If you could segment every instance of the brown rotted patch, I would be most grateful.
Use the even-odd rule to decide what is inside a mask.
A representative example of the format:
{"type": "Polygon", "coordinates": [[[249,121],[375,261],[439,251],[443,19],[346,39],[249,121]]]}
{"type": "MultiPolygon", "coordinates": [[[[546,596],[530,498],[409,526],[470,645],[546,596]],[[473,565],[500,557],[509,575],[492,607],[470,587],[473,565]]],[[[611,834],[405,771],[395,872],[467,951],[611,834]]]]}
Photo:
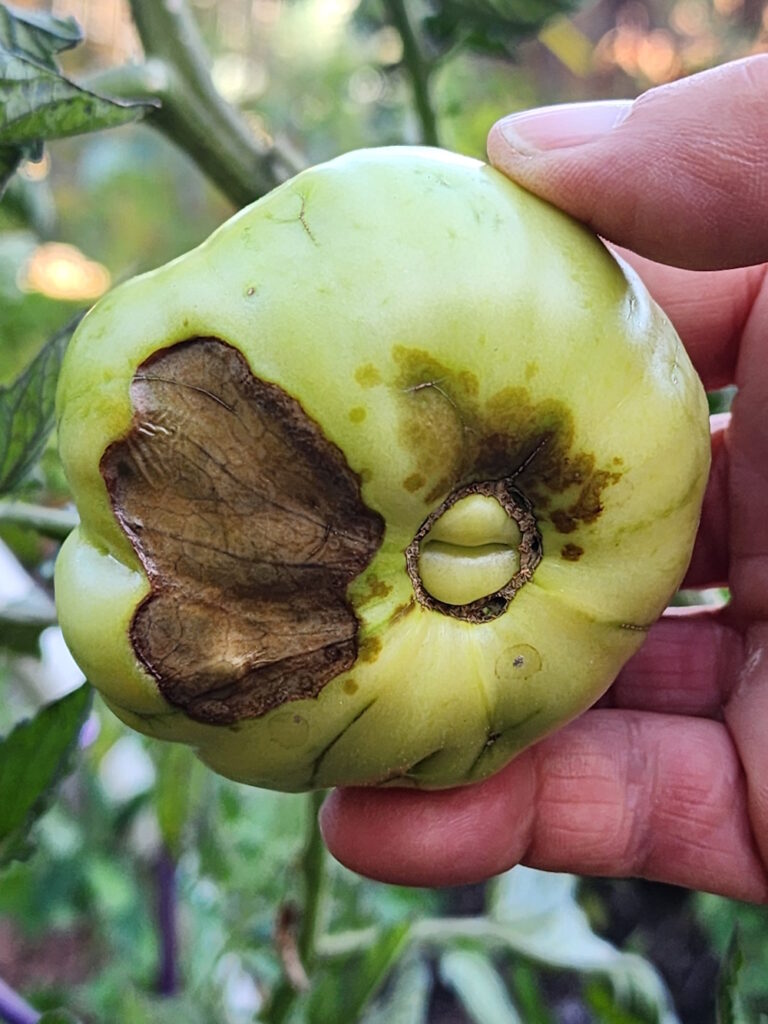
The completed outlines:
{"type": "Polygon", "coordinates": [[[138,368],[130,388],[135,415],[127,435],[107,449],[100,463],[114,512],[146,571],[152,590],[135,612],[129,634],[138,659],[156,679],[162,696],[192,717],[205,722],[232,723],[261,715],[287,701],[315,697],[329,681],[352,666],[358,654],[358,620],[346,600],[346,588],[369,564],[383,539],[384,521],[362,503],[359,480],[338,448],[328,440],[295,399],[275,385],[254,377],[241,353],[217,338],[196,338],[159,351],[138,368]]]}
{"type": "Polygon", "coordinates": [[[480,403],[477,377],[468,371],[455,371],[420,349],[397,345],[392,350],[398,370],[395,383],[402,396],[399,432],[402,443],[415,453],[412,478],[421,475],[424,504],[430,505],[459,488],[476,481],[510,479],[531,503],[539,521],[548,519],[559,533],[571,533],[581,525],[595,522],[602,512],[604,491],[622,478],[621,458],[613,457],[609,466],[598,466],[593,452],[575,449],[573,415],[564,403],[553,400],[535,401],[526,387],[514,385],[499,389],[486,403],[480,403]]]}

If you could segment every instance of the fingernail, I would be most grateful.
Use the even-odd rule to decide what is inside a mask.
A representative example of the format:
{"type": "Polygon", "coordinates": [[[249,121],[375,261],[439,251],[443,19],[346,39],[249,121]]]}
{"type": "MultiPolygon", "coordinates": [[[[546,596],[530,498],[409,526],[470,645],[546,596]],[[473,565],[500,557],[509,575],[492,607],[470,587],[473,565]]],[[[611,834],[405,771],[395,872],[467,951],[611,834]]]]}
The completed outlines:
{"type": "Polygon", "coordinates": [[[514,114],[502,120],[495,126],[510,146],[524,152],[544,151],[577,146],[593,141],[617,127],[627,116],[632,106],[632,100],[610,100],[549,106],[514,114]]]}

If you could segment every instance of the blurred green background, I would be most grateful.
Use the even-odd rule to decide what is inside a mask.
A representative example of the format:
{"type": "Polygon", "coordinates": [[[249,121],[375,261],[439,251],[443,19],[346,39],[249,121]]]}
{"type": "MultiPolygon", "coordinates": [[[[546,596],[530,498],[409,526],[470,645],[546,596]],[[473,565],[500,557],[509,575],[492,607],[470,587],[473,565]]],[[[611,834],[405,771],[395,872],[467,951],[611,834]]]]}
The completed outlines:
{"type": "MultiPolygon", "coordinates": [[[[0,874],[0,976],[42,1008],[64,1004],[88,1022],[256,1021],[286,970],[285,932],[306,894],[312,802],[304,798],[259,792],[212,777],[183,750],[160,750],[125,730],[97,701],[86,728],[82,762],[36,830],[36,855],[0,874]],[[170,869],[178,922],[177,977],[164,996],[160,995],[164,936],[156,920],[170,869]]],[[[392,947],[374,966],[381,976],[364,1020],[567,1024],[654,1021],[714,1024],[717,971],[736,923],[747,962],[740,980],[748,1020],[768,1011],[768,925],[764,911],[710,896],[634,881],[540,879],[519,872],[502,898],[484,886],[447,890],[408,890],[370,883],[326,862],[326,911],[334,933],[363,944],[375,933],[392,947]],[[491,906],[511,930],[502,945],[455,943],[450,958],[423,926],[419,943],[403,954],[400,931],[441,916],[481,918],[491,906]],[[673,997],[666,1018],[659,1000],[637,998],[633,961],[594,948],[599,970],[579,970],[575,950],[584,940],[579,906],[595,933],[655,964],[673,997]],[[620,991],[623,970],[632,999],[620,991]]],[[[199,243],[233,208],[185,155],[152,129],[139,125],[52,143],[41,162],[25,165],[0,204],[0,384],[13,379],[54,331],[113,283],[163,263],[199,243]]],[[[194,0],[192,7],[211,53],[213,81],[225,98],[242,109],[257,136],[276,140],[299,164],[312,163],[356,147],[421,141],[400,36],[376,0],[194,0]]],[[[650,86],[768,47],[768,3],[758,0],[602,0],[555,16],[517,47],[448,47],[431,84],[441,144],[480,157],[487,131],[497,117],[528,106],[584,98],[632,97],[650,86]]],[[[32,643],[0,645],[0,731],[78,683],[79,677],[53,625],[32,643]]],[[[17,1],[16,6],[76,17],[87,41],[61,59],[65,73],[81,82],[142,56],[127,4],[119,0],[17,1]]],[[[6,588],[49,599],[56,542],[31,530],[5,524],[0,537],[19,561],[0,564],[6,588]]],[[[318,997],[307,1019],[348,1022],[360,1019],[350,993],[366,969],[353,955],[329,955],[318,997]]],[[[66,507],[69,496],[52,445],[25,486],[25,497],[43,505],[66,507]]]]}

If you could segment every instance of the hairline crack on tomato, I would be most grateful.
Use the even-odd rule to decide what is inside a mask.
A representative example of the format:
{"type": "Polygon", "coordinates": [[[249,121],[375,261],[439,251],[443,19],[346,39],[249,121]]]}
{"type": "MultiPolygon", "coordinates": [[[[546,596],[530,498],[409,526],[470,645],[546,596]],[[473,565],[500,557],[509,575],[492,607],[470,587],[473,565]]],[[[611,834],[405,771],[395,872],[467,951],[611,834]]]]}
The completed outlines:
{"type": "Polygon", "coordinates": [[[292,791],[348,784],[448,787],[487,777],[529,744],[581,713],[606,690],[679,586],[691,553],[710,461],[706,394],[674,330],[633,273],[583,227],[480,162],[438,150],[402,147],[354,152],[300,174],[225,223],[197,250],[113,290],[84,319],[70,345],[60,379],[57,406],[60,451],[82,521],[61,549],[56,570],[57,605],[64,636],[80,666],[121,720],[150,736],[188,743],[222,775],[256,785],[292,791]]]}

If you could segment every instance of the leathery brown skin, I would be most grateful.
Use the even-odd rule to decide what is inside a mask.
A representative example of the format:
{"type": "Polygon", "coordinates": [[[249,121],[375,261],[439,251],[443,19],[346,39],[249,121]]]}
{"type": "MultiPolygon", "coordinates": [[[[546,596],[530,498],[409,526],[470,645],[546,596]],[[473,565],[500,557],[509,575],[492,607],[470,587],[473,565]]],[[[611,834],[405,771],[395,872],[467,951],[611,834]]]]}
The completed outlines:
{"type": "Polygon", "coordinates": [[[535,113],[516,130],[530,140],[513,149],[496,126],[489,137],[490,161],[523,185],[586,221],[601,235],[638,253],[624,252],[675,324],[708,390],[735,383],[740,388],[731,415],[713,421],[713,464],[698,538],[686,587],[730,586],[731,606],[715,612],[681,612],[663,617],[600,704],[557,734],[529,749],[494,777],[466,789],[439,792],[343,790],[332,793],[320,816],[326,842],[339,860],[363,874],[391,882],[420,885],[449,885],[481,879],[522,862],[538,868],[615,876],[642,876],[756,902],[768,902],[768,449],[768,349],[764,326],[768,318],[768,209],[768,150],[764,114],[768,91],[768,58],[763,54],[646,93],[631,108],[535,113]]]}

